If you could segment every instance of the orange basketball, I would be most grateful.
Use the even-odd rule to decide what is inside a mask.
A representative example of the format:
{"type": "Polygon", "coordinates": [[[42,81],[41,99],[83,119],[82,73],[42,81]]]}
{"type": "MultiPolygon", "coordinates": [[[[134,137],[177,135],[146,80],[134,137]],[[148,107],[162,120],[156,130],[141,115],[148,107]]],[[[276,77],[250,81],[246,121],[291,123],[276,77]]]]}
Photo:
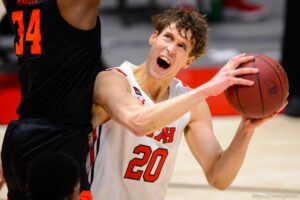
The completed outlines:
{"type": "Polygon", "coordinates": [[[225,91],[225,95],[228,101],[233,108],[244,116],[251,118],[263,118],[271,115],[275,113],[283,104],[286,100],[288,96],[288,92],[289,88],[288,78],[282,66],[276,61],[269,57],[265,55],[259,54],[254,54],[255,58],[253,61],[245,63],[237,68],[258,68],[259,72],[256,74],[252,74],[240,76],[240,77],[254,81],[254,86],[247,86],[235,85],[230,87],[225,91]]]}

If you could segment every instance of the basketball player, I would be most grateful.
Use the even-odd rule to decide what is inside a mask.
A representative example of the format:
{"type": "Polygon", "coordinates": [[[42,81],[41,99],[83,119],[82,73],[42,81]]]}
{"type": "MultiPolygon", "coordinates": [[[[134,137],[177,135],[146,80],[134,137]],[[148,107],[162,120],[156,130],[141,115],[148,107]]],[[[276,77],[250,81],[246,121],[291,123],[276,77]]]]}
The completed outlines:
{"type": "Polygon", "coordinates": [[[243,118],[229,147],[224,152],[214,134],[210,111],[205,99],[210,96],[218,95],[231,85],[236,84],[247,86],[253,85],[252,81],[235,77],[240,75],[258,73],[257,69],[252,68],[236,69],[241,63],[250,61],[254,58],[245,54],[239,55],[231,59],[211,80],[195,89],[190,89],[174,76],[181,70],[188,68],[196,58],[204,53],[207,40],[207,24],[205,18],[197,12],[184,9],[171,9],[152,17],[154,30],[150,37],[149,42],[151,48],[145,62],[138,66],[125,62],[119,67],[99,73],[96,79],[94,91],[94,112],[93,125],[98,126],[93,133],[93,138],[95,142],[90,153],[90,159],[87,164],[94,164],[89,172],[92,184],[91,188],[94,199],[119,200],[163,200],[172,174],[181,137],[183,132],[192,153],[205,173],[208,183],[217,188],[222,190],[228,187],[234,179],[241,166],[250,140],[256,128],[267,119],[255,120],[243,118]]]}
{"type": "Polygon", "coordinates": [[[92,97],[94,83],[97,73],[101,70],[100,49],[100,21],[98,15],[99,0],[5,0],[4,4],[15,31],[15,49],[20,67],[19,74],[21,89],[21,102],[17,109],[20,119],[9,123],[5,136],[2,149],[3,174],[8,188],[8,199],[13,200],[28,199],[25,194],[26,170],[31,160],[41,153],[49,151],[60,151],[71,155],[79,162],[81,170],[81,187],[82,195],[87,195],[90,199],[89,185],[85,168],[85,164],[87,149],[87,136],[92,131],[91,119],[92,97]]]}

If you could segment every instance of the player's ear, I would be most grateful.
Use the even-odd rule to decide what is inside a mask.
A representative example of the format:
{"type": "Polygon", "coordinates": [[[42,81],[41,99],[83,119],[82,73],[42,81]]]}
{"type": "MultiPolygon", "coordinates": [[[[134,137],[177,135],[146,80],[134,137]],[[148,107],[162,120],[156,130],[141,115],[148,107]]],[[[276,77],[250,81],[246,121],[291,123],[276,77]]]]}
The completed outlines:
{"type": "Polygon", "coordinates": [[[187,69],[196,59],[196,57],[194,56],[192,56],[188,58],[186,62],[186,65],[182,68],[187,69]]]}
{"type": "Polygon", "coordinates": [[[156,30],[154,31],[153,31],[149,39],[149,44],[152,45],[155,41],[156,40],[158,35],[158,31],[156,30]]]}

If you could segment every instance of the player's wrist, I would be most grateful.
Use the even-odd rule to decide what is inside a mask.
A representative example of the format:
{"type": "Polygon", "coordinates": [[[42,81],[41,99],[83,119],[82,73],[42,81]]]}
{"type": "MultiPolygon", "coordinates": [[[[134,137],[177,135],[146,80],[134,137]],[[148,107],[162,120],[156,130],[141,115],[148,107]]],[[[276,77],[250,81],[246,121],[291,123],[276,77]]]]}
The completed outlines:
{"type": "Polygon", "coordinates": [[[206,99],[211,96],[215,96],[217,95],[214,89],[210,84],[206,83],[204,84],[203,84],[197,88],[198,90],[198,92],[199,96],[203,98],[203,100],[206,99]]]}

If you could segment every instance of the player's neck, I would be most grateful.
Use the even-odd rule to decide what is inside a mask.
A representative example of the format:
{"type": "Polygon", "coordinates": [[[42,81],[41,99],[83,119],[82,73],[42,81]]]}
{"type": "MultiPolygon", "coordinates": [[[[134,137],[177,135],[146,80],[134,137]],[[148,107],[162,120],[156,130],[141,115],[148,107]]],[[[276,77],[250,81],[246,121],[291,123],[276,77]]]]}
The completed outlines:
{"type": "Polygon", "coordinates": [[[159,102],[168,99],[169,95],[169,85],[170,81],[162,80],[156,80],[150,77],[147,72],[147,68],[143,64],[134,69],[134,74],[137,81],[140,86],[145,93],[155,102],[159,102]]]}

